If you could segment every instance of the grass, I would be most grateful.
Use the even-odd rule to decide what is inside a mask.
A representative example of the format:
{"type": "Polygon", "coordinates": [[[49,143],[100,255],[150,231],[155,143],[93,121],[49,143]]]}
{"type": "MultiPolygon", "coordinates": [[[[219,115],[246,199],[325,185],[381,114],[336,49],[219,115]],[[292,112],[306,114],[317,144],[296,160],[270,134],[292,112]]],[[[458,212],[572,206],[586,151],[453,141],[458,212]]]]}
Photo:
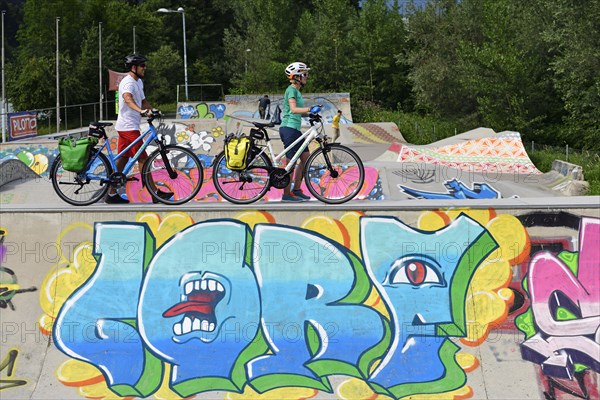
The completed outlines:
{"type": "Polygon", "coordinates": [[[583,170],[584,179],[591,185],[587,195],[600,195],[600,155],[588,152],[580,153],[573,153],[569,154],[568,161],[564,151],[556,149],[541,149],[543,150],[528,151],[528,155],[532,161],[540,171],[545,172],[550,171],[554,160],[561,160],[581,166],[583,170]]]}

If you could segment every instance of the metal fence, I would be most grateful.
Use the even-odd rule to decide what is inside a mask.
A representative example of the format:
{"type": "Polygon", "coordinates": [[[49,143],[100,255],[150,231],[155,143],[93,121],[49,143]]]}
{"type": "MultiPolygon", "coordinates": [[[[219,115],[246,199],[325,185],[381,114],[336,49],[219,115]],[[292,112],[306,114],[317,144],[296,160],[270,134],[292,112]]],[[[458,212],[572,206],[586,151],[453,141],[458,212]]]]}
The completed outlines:
{"type": "Polygon", "coordinates": [[[536,143],[532,140],[529,147],[527,150],[532,153],[539,151],[553,152],[559,154],[564,155],[565,161],[569,162],[569,157],[574,158],[572,157],[580,156],[594,162],[600,162],[600,153],[592,151],[579,149],[575,149],[571,147],[567,144],[563,147],[536,143]]]}
{"type": "MultiPolygon", "coordinates": [[[[87,126],[92,121],[98,121],[99,119],[110,120],[116,119],[115,104],[115,100],[101,103],[102,109],[102,113],[100,111],[100,103],[98,102],[63,106],[59,107],[59,115],[57,119],[56,114],[56,107],[27,110],[25,111],[29,113],[36,112],[37,133],[40,135],[62,132],[87,126]],[[101,119],[100,114],[103,114],[101,119]]],[[[9,135],[8,117],[5,134],[8,139],[9,135]]],[[[0,118],[4,118],[4,114],[0,113],[0,118]]]]}

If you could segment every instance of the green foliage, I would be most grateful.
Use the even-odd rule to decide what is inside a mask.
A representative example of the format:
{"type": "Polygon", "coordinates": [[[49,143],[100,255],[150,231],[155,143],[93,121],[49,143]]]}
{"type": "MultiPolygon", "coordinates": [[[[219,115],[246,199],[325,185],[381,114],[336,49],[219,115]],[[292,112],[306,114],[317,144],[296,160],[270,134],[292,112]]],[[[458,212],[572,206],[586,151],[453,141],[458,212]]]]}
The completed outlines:
{"type": "Polygon", "coordinates": [[[155,51],[147,54],[148,61],[147,78],[146,80],[147,84],[144,89],[147,97],[151,104],[158,102],[172,102],[176,101],[176,82],[184,82],[183,72],[180,67],[183,61],[179,55],[173,47],[169,45],[164,45],[155,51]]]}
{"type": "Polygon", "coordinates": [[[539,170],[543,172],[551,171],[552,163],[556,159],[566,161],[581,166],[583,171],[585,180],[590,184],[590,189],[587,195],[600,195],[600,154],[587,151],[570,153],[567,161],[567,155],[565,149],[547,149],[531,151],[528,152],[529,157],[539,170]]]}
{"type": "Polygon", "coordinates": [[[552,11],[552,26],[544,32],[548,42],[553,48],[556,54],[550,63],[550,68],[553,73],[553,80],[567,113],[566,119],[568,135],[564,135],[560,138],[571,144],[580,143],[583,147],[593,149],[600,149],[599,139],[600,133],[600,67],[600,51],[598,47],[600,40],[600,0],[591,0],[584,2],[575,2],[567,0],[550,0],[547,5],[552,11]]]}
{"type": "Polygon", "coordinates": [[[183,61],[185,36],[189,84],[221,83],[226,93],[282,93],[287,84],[283,70],[292,61],[306,61],[312,68],[306,92],[350,92],[356,117],[397,121],[415,144],[458,132],[485,125],[497,131],[518,130],[525,140],[600,151],[600,15],[600,0],[429,0],[424,7],[406,6],[406,2],[383,0],[206,0],[200,6],[174,0],[25,0],[18,2],[0,1],[7,12],[7,95],[17,110],[53,107],[56,101],[56,17],[61,17],[58,25],[61,104],[95,103],[108,82],[107,69],[123,72],[123,57],[134,50],[150,57],[145,92],[153,103],[174,103],[177,85],[184,84],[183,61]],[[157,13],[158,8],[176,9],[182,5],[186,12],[157,13]],[[383,110],[402,111],[399,118],[383,110]],[[103,88],[99,88],[99,72],[103,73],[103,88]]]}
{"type": "Polygon", "coordinates": [[[472,129],[470,125],[466,127],[461,121],[453,121],[431,116],[426,116],[416,113],[406,113],[398,111],[389,111],[375,104],[367,102],[355,102],[353,108],[353,116],[354,122],[378,122],[383,121],[396,123],[405,140],[409,143],[419,145],[428,144],[451,136],[472,129]]]}

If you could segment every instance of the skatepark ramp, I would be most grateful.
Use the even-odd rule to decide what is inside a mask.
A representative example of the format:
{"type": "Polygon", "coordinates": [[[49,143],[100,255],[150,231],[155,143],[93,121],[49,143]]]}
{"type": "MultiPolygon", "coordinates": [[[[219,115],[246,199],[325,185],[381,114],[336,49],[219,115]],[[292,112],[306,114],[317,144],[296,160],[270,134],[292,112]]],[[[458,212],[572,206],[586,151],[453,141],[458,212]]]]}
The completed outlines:
{"type": "MultiPolygon", "coordinates": [[[[241,207],[222,200],[210,180],[213,157],[220,151],[225,133],[236,128],[234,119],[168,120],[159,128],[166,141],[193,148],[206,166],[204,184],[195,200],[177,207],[148,203],[138,182],[131,181],[120,193],[132,203],[121,205],[98,203],[84,208],[67,205],[54,194],[47,172],[57,154],[56,140],[10,142],[0,145],[0,254],[0,398],[13,399],[345,399],[541,399],[600,398],[600,196],[568,196],[583,178],[579,167],[557,162],[551,173],[542,174],[529,159],[518,133],[481,128],[425,146],[407,144],[395,124],[346,124],[340,138],[358,152],[367,167],[364,188],[356,199],[342,205],[326,205],[313,199],[297,204],[281,202],[281,190],[271,189],[262,201],[241,207]]],[[[117,147],[113,131],[109,145],[117,147]]]]}
{"type": "Polygon", "coordinates": [[[220,203],[194,203],[176,207],[148,204],[111,205],[101,204],[83,208],[54,204],[2,204],[0,211],[0,245],[1,367],[0,394],[6,399],[95,399],[134,398],[163,399],[251,399],[472,398],[477,399],[598,397],[599,369],[597,336],[600,314],[600,216],[597,197],[563,197],[539,199],[453,200],[357,202],[332,207],[313,202],[293,205],[271,201],[243,207],[220,203]]]}
{"type": "Polygon", "coordinates": [[[34,170],[27,165],[22,161],[18,159],[6,159],[4,160],[0,160],[0,188],[6,184],[13,181],[17,180],[26,179],[24,180],[39,178],[39,175],[34,172],[34,170]]]}

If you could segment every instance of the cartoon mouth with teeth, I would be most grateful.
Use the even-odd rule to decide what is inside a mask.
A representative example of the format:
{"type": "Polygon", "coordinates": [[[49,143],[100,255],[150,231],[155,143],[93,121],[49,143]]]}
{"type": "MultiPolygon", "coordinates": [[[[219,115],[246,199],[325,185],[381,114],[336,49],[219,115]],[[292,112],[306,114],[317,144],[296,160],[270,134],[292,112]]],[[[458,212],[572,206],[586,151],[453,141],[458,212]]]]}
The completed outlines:
{"type": "Polygon", "coordinates": [[[211,274],[206,274],[201,277],[197,273],[188,275],[183,277],[180,285],[183,290],[180,301],[163,313],[163,317],[169,318],[172,317],[182,316],[184,317],[173,325],[174,341],[184,341],[184,337],[193,334],[199,334],[204,342],[206,334],[214,334],[218,326],[218,322],[215,311],[217,304],[224,299],[227,293],[226,287],[218,280],[218,276],[211,274]]]}

